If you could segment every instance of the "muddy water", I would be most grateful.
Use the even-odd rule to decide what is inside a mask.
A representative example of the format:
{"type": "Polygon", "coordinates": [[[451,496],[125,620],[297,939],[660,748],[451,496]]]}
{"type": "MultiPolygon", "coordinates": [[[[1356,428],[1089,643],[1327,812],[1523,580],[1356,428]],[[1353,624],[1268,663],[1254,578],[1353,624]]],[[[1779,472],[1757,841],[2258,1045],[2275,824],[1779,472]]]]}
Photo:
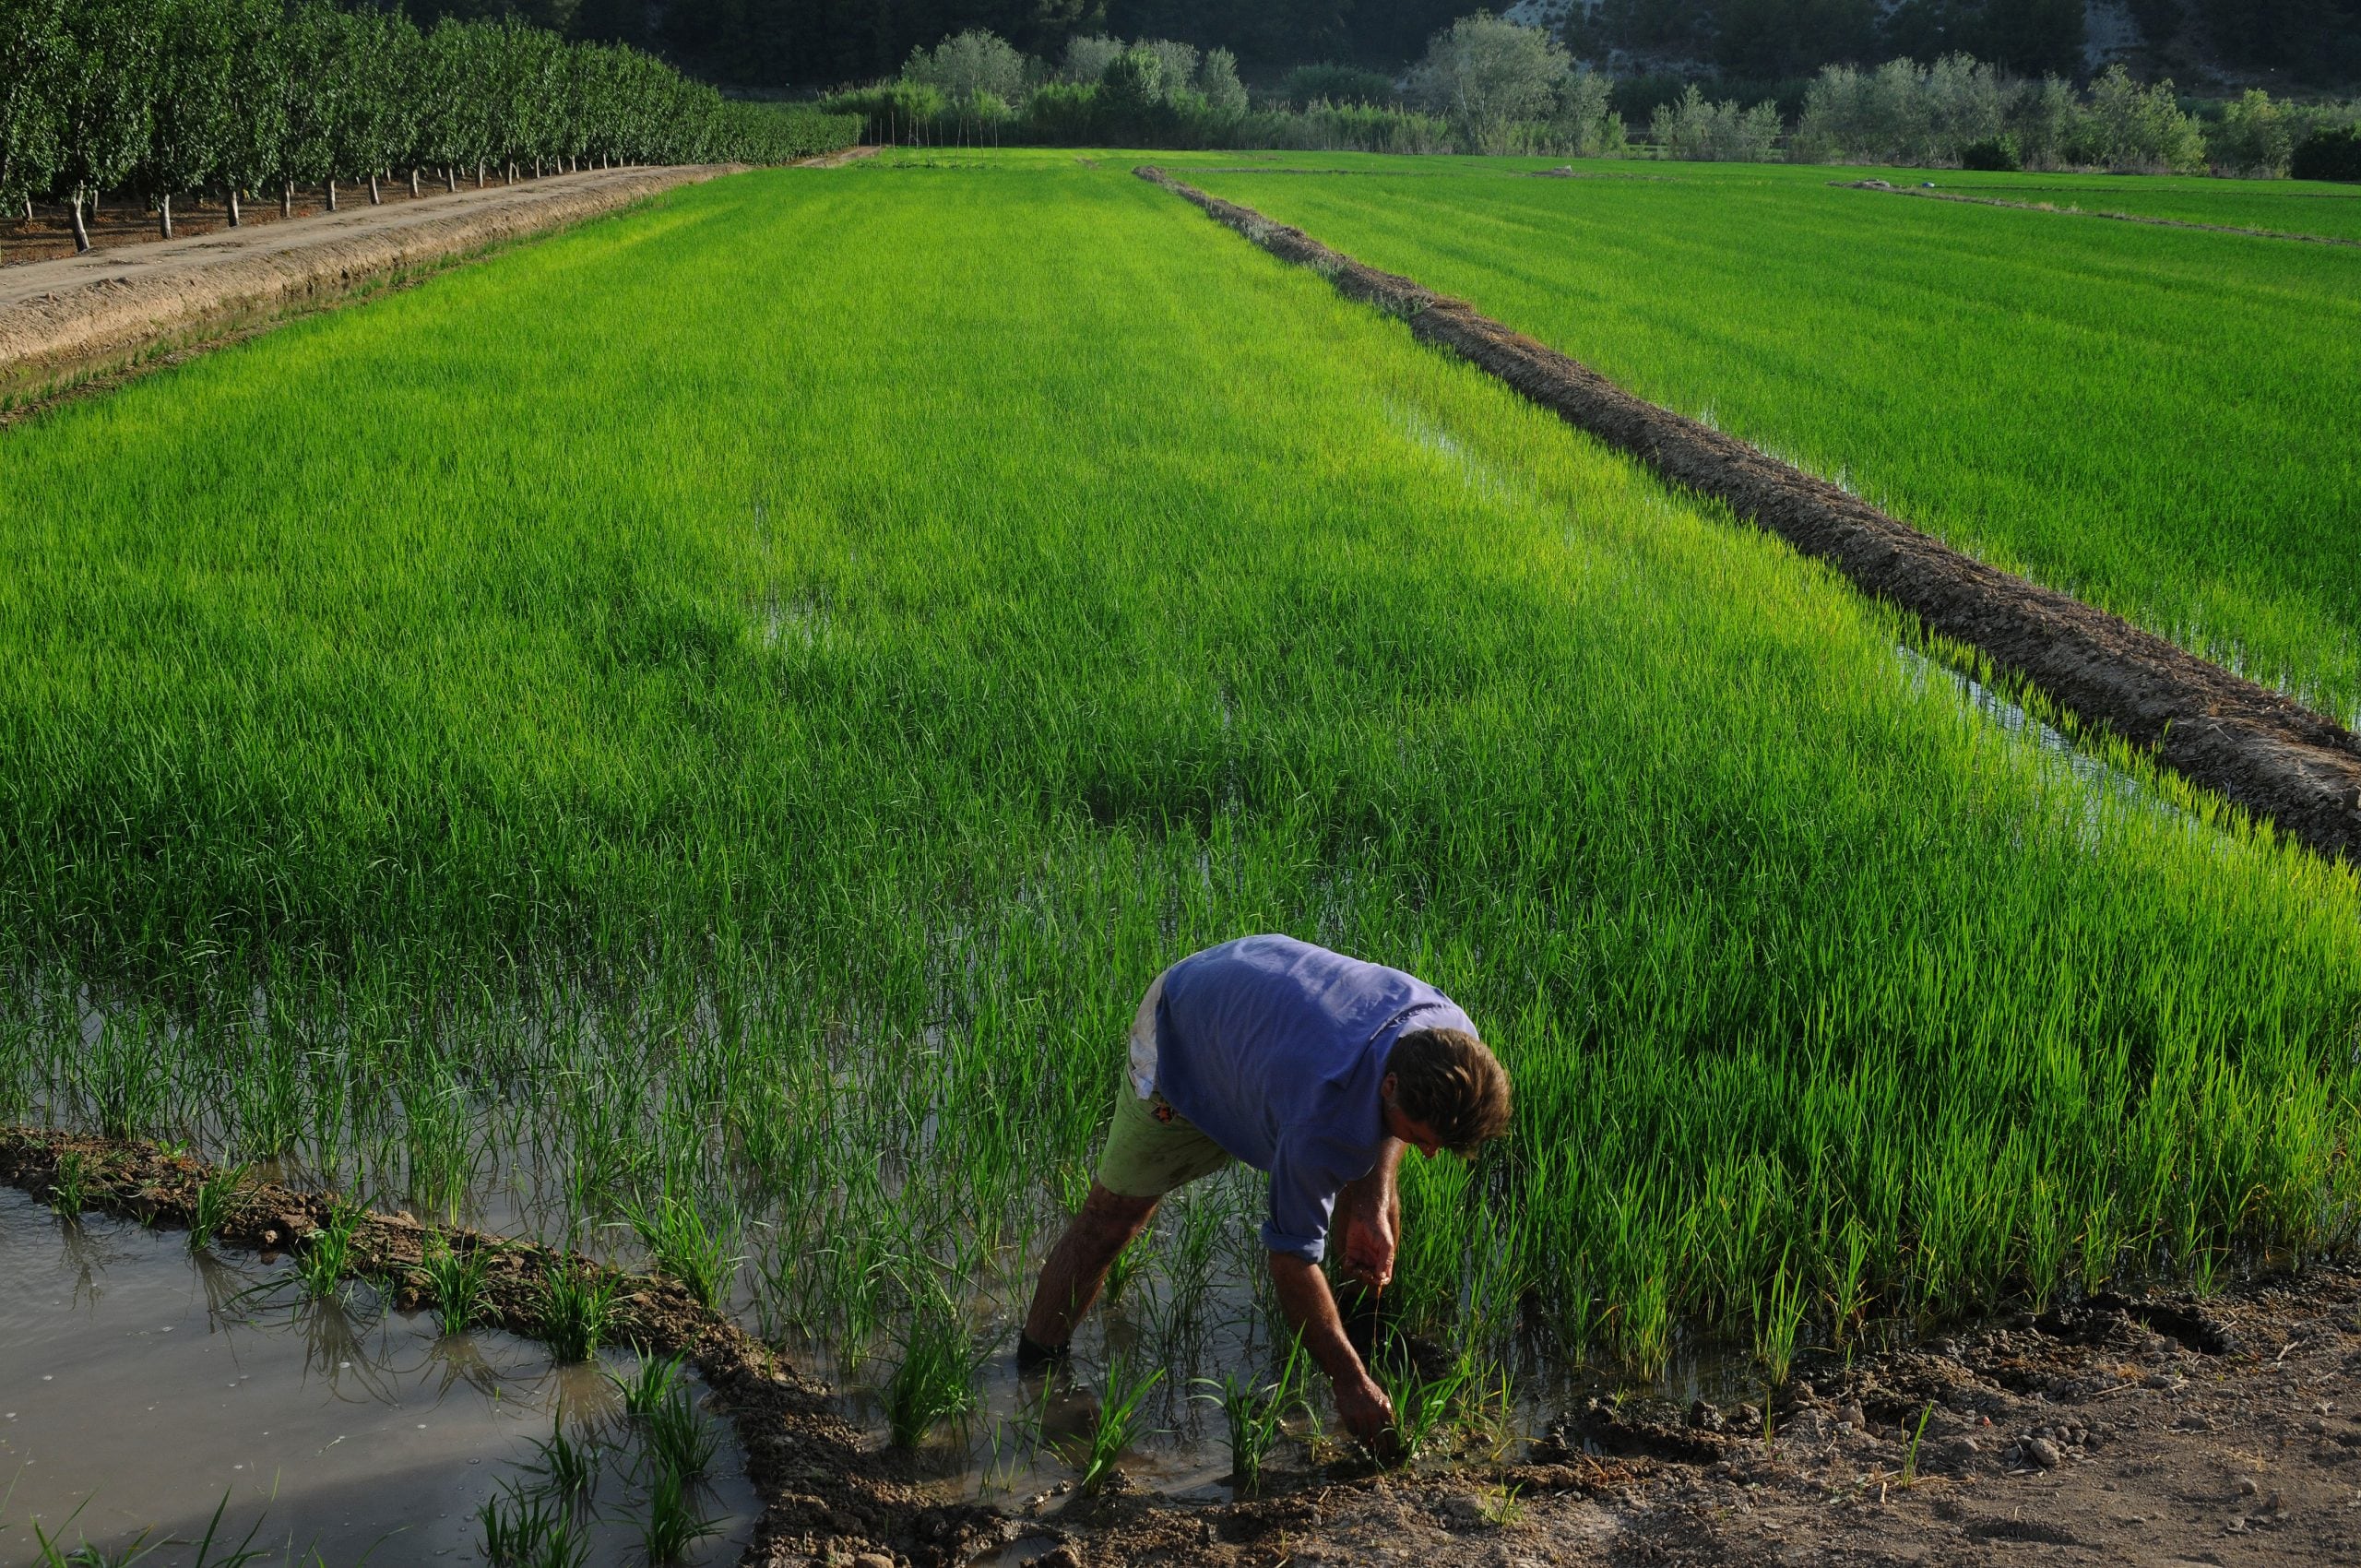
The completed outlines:
{"type": "MultiPolygon", "coordinates": [[[[0,1188],[0,1552],[7,1568],[39,1560],[35,1523],[65,1550],[85,1539],[113,1553],[135,1540],[196,1539],[222,1501],[228,1541],[271,1547],[268,1562],[346,1564],[481,1561],[480,1507],[506,1485],[533,1486],[535,1446],[561,1418],[574,1436],[605,1445],[598,1492],[581,1518],[594,1564],[642,1562],[638,1526],[646,1512],[635,1443],[598,1367],[556,1368],[537,1343],[493,1331],[442,1339],[431,1315],[379,1311],[366,1286],[350,1287],[343,1303],[302,1302],[289,1265],[239,1254],[191,1253],[184,1232],[157,1232],[92,1215],[64,1222],[21,1192],[0,1188]]],[[[723,1423],[708,1415],[722,1445],[709,1484],[694,1503],[718,1529],[683,1561],[700,1564],[736,1562],[760,1509],[723,1423]]],[[[160,1568],[195,1562],[194,1548],[163,1548],[143,1561],[160,1568]]]]}

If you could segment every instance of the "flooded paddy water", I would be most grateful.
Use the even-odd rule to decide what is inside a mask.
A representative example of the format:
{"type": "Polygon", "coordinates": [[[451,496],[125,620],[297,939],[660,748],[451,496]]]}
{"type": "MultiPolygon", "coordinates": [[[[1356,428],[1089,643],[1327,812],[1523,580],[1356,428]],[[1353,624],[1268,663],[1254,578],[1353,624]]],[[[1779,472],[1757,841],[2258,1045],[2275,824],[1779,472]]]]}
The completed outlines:
{"type": "MultiPolygon", "coordinates": [[[[599,1455],[596,1489],[573,1512],[590,1565],[645,1561],[640,1526],[647,1509],[633,1434],[610,1376],[631,1366],[629,1353],[609,1352],[599,1363],[558,1367],[540,1343],[492,1329],[440,1336],[432,1313],[392,1311],[362,1284],[326,1301],[303,1297],[291,1263],[230,1248],[191,1250],[185,1233],[90,1214],[66,1220],[21,1191],[0,1192],[0,1562],[39,1562],[42,1535],[67,1552],[85,1540],[113,1555],[144,1540],[159,1568],[197,1562],[196,1543],[221,1510],[210,1562],[246,1542],[270,1563],[482,1562],[482,1508],[540,1484],[539,1446],[559,1427],[599,1455]]],[[[679,1560],[696,1564],[736,1562],[760,1509],[723,1422],[707,1415],[718,1454],[692,1507],[714,1530],[679,1560]]]]}

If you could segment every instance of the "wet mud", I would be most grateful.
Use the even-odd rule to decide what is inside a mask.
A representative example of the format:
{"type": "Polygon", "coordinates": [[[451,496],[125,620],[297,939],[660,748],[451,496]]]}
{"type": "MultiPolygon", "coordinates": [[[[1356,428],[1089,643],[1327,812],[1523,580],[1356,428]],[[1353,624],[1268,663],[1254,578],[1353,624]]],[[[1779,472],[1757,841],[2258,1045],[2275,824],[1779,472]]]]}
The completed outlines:
{"type": "Polygon", "coordinates": [[[1401,317],[1415,335],[1462,356],[1574,426],[1642,460],[1666,481],[1728,505],[1734,513],[1840,570],[1859,588],[1914,614],[1932,632],[1976,648],[2078,717],[2151,752],[2162,763],[2324,855],[2361,861],[2361,742],[2341,724],[2110,614],[1964,555],[1841,489],[1701,423],[1637,398],[1581,363],[1407,279],[1368,267],[1298,231],[1145,167],[1136,171],[1280,258],[1319,272],[1345,295],[1401,317]]]}
{"type": "MultiPolygon", "coordinates": [[[[750,1563],[928,1568],[960,1563],[1079,1564],[1394,1562],[1514,1568],[1541,1563],[2009,1563],[2035,1545],[2042,1562],[2248,1564],[2361,1561],[2361,1272],[2320,1265],[2237,1284],[2211,1298],[2106,1293],[1929,1343],[1801,1355],[1786,1387],[1726,1401],[1588,1397],[1529,1445],[1441,1468],[1387,1472],[1339,1461],[1286,1472],[1262,1498],[1184,1503],[1124,1486],[1087,1499],[1061,1485],[1001,1506],[931,1496],[907,1457],[884,1451],[831,1410],[825,1391],[667,1280],[623,1275],[618,1336],[692,1356],[738,1433],[765,1514],[744,1560],[750,1563]]],[[[205,1165],[150,1146],[18,1129],[0,1132],[0,1180],[46,1194],[65,1155],[79,1157],[88,1206],[184,1225],[205,1165]]],[[[224,1243],[282,1251],[326,1215],[325,1199],[257,1181],[243,1189],[224,1243]]],[[[501,1325],[533,1332],[533,1291],[548,1268],[587,1266],[533,1245],[450,1229],[454,1246],[489,1249],[501,1325]]],[[[359,1229],[352,1271],[409,1282],[429,1229],[402,1215],[371,1215],[359,1229]]]]}
{"type": "Polygon", "coordinates": [[[2236,225],[2215,224],[2104,209],[2066,207],[1896,184],[1875,178],[1848,182],[1832,182],[1836,187],[2066,216],[2089,218],[2260,238],[2352,247],[2361,245],[2361,239],[2236,225]]]}

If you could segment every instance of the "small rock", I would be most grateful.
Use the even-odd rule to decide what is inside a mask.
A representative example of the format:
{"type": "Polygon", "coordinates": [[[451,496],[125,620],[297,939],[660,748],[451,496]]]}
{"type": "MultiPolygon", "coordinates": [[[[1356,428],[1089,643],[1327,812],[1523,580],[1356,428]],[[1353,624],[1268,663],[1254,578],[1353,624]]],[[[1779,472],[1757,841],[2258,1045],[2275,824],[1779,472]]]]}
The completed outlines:
{"type": "Polygon", "coordinates": [[[1738,1426],[1747,1431],[1759,1433],[1763,1424],[1763,1415],[1761,1409],[1750,1403],[1740,1403],[1731,1414],[1731,1420],[1738,1426]]]}
{"type": "Polygon", "coordinates": [[[2251,1478],[2242,1477],[2236,1480],[2236,1490],[2240,1496],[2252,1497],[2260,1494],[2260,1485],[2251,1478]]]}
{"type": "Polygon", "coordinates": [[[1446,1499],[1442,1506],[1443,1515],[1450,1524],[1459,1528],[1475,1528],[1489,1523],[1481,1502],[1474,1496],[1463,1493],[1453,1495],[1446,1499]]]}
{"type": "Polygon", "coordinates": [[[2061,1463],[2061,1455],[2056,1444],[2047,1438],[2034,1437],[2027,1440],[2022,1446],[2025,1457],[2043,1469],[2054,1469],[2061,1463]]]}
{"type": "Polygon", "coordinates": [[[1840,1423],[1850,1425],[1857,1431],[1866,1431],[1868,1424],[1867,1417],[1860,1404],[1857,1401],[1841,1406],[1837,1413],[1837,1419],[1840,1423]]]}
{"type": "Polygon", "coordinates": [[[1720,1411],[1700,1397],[1692,1404],[1688,1416],[1689,1424],[1692,1427],[1714,1432],[1723,1431],[1727,1424],[1720,1411]]]}

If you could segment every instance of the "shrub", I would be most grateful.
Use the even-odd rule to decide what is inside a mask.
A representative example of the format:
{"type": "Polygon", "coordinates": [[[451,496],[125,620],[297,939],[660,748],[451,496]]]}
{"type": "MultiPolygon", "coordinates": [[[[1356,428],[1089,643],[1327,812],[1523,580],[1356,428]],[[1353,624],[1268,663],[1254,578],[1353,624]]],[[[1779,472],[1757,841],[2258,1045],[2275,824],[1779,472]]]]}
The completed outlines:
{"type": "Polygon", "coordinates": [[[2221,121],[2203,133],[2208,161],[2219,172],[2242,177],[2276,178],[2287,172],[2295,141],[2295,128],[2284,110],[2263,90],[2252,89],[2225,105],[2221,121]]]}
{"type": "Polygon", "coordinates": [[[2023,160],[2014,136],[2004,133],[1967,144],[1960,149],[1960,164],[1963,170],[1987,172],[2020,172],[2023,167],[2023,160]]]}
{"type": "Polygon", "coordinates": [[[1380,103],[1392,101],[1398,97],[1393,79],[1378,72],[1343,65],[1323,63],[1297,66],[1284,77],[1280,91],[1288,104],[1299,111],[1310,110],[1314,104],[1380,103]]]}
{"type": "Polygon", "coordinates": [[[2317,131],[2294,151],[2290,166],[2290,173],[2297,179],[2349,182],[2361,181],[2361,123],[2317,131]]]}

